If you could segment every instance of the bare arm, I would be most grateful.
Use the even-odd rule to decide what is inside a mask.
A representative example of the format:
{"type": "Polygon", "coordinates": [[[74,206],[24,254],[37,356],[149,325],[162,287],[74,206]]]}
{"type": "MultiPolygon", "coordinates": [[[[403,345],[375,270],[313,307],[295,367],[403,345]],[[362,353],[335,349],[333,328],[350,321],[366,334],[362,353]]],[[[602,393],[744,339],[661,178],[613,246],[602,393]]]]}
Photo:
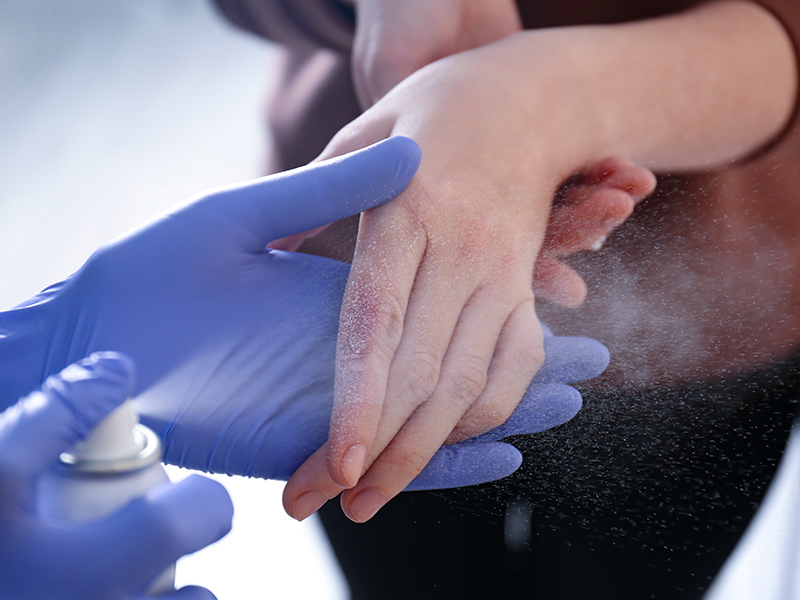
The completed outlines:
{"type": "Polygon", "coordinates": [[[792,114],[797,90],[796,54],[782,25],[766,9],[747,1],[714,2],[682,14],[628,24],[523,32],[512,41],[518,50],[537,62],[522,88],[539,95],[534,99],[552,118],[552,130],[577,132],[581,143],[559,144],[567,154],[557,159],[572,162],[583,153],[587,157],[617,153],[658,171],[680,171],[719,166],[751,153],[780,133],[792,114]]]}

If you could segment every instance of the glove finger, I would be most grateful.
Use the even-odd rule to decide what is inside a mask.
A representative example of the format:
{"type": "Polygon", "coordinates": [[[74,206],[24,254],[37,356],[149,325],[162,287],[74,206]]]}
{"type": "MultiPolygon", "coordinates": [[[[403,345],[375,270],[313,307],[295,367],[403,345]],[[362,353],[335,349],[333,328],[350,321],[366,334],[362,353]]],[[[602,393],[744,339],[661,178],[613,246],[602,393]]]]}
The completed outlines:
{"type": "Polygon", "coordinates": [[[482,442],[499,440],[512,435],[539,433],[567,422],[577,414],[582,406],[582,398],[578,390],[568,385],[555,383],[545,384],[537,384],[533,383],[528,389],[524,398],[506,422],[498,427],[483,434],[466,441],[469,442],[482,442]]]}
{"type": "Polygon", "coordinates": [[[601,343],[591,338],[583,337],[556,336],[544,339],[545,360],[541,368],[534,377],[533,382],[538,383],[572,383],[593,378],[601,374],[607,367],[610,361],[610,355],[608,349],[601,343]]]}
{"type": "Polygon", "coordinates": [[[352,153],[223,190],[205,197],[199,204],[219,206],[239,224],[255,234],[249,251],[261,251],[268,242],[312,229],[361,212],[390,200],[406,188],[415,174],[421,159],[421,151],[418,145],[410,139],[396,136],[352,153]]]}
{"type": "Polygon", "coordinates": [[[152,489],[144,496],[136,499],[107,519],[92,524],[86,527],[94,527],[98,548],[103,548],[105,553],[99,560],[107,560],[110,568],[126,574],[131,589],[142,589],[166,568],[183,556],[199,550],[220,539],[230,531],[234,507],[225,488],[217,482],[199,475],[192,475],[175,484],[165,484],[152,489]]]}
{"type": "Polygon", "coordinates": [[[514,446],[499,442],[476,443],[470,441],[441,447],[420,474],[406,487],[404,491],[414,491],[453,488],[479,484],[503,478],[517,470],[522,465],[522,455],[514,446]]]}
{"type": "Polygon", "coordinates": [[[59,373],[48,378],[41,389],[24,398],[0,415],[0,479],[7,484],[9,490],[17,489],[17,493],[28,493],[32,487],[34,478],[51,467],[57,461],[60,454],[88,435],[95,425],[129,396],[133,387],[134,367],[130,359],[120,354],[108,352],[95,354],[69,366],[59,373]]]}

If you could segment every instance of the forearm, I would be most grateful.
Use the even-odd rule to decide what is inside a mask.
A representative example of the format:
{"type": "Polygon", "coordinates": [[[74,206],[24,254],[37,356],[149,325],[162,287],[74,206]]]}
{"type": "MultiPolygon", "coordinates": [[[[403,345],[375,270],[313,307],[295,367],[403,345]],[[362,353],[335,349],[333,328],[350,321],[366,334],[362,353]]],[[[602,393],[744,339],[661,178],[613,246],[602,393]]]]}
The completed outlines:
{"type": "Polygon", "coordinates": [[[754,3],[732,1],[715,3],[675,16],[619,25],[574,27],[524,32],[503,43],[527,56],[528,76],[516,79],[533,95],[525,101],[546,116],[545,125],[552,135],[554,158],[570,163],[591,161],[600,156],[623,155],[654,170],[669,171],[701,169],[716,166],[748,155],[778,135],[792,116],[798,79],[794,49],[784,27],[767,11],[754,3]]]}

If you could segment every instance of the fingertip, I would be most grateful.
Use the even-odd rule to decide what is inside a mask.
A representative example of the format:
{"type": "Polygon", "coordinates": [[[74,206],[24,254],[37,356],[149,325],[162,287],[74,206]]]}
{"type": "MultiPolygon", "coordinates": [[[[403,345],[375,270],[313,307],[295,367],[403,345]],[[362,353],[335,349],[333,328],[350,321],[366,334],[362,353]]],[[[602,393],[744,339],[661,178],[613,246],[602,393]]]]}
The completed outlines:
{"type": "Polygon", "coordinates": [[[288,515],[298,521],[302,522],[316,512],[332,498],[321,492],[310,490],[299,495],[288,501],[284,498],[284,509],[288,515]]]}
{"type": "Polygon", "coordinates": [[[592,338],[577,336],[556,336],[545,340],[545,362],[534,378],[534,382],[541,383],[557,382],[562,383],[572,383],[593,378],[601,374],[610,364],[610,352],[604,344],[592,338]]]}
{"type": "Polygon", "coordinates": [[[364,206],[362,210],[379,205],[393,198],[402,192],[409,184],[415,175],[421,163],[422,151],[418,144],[410,138],[403,136],[391,136],[364,148],[353,152],[347,156],[352,159],[363,161],[362,167],[372,171],[376,200],[371,201],[369,206],[364,206]]]}
{"type": "Polygon", "coordinates": [[[413,139],[400,135],[394,135],[376,144],[376,146],[382,145],[396,154],[403,159],[404,176],[410,179],[415,173],[421,163],[422,155],[421,147],[413,139]]]}
{"type": "Polygon", "coordinates": [[[217,522],[227,533],[231,528],[234,511],[233,502],[226,488],[219,482],[199,474],[192,474],[171,487],[180,486],[182,498],[192,497],[197,499],[198,503],[201,503],[203,512],[213,513],[217,522]]]}
{"type": "Polygon", "coordinates": [[[330,474],[334,482],[344,488],[350,489],[356,485],[363,474],[367,456],[367,449],[365,445],[360,443],[356,443],[351,446],[339,460],[338,457],[329,457],[328,461],[330,474]]]}
{"type": "MultiPolygon", "coordinates": [[[[110,410],[129,397],[133,390],[135,378],[135,368],[133,360],[124,354],[113,352],[95,352],[89,356],[68,366],[60,372],[49,377],[42,386],[42,390],[74,404],[79,413],[82,408],[91,407],[110,410]]],[[[87,418],[93,418],[88,413],[87,418]]]]}
{"type": "Polygon", "coordinates": [[[121,381],[133,382],[135,378],[135,364],[133,359],[127,355],[116,351],[99,351],[93,353],[84,361],[80,361],[86,368],[98,372],[102,372],[104,376],[108,377],[112,375],[119,377],[121,381]]]}
{"type": "Polygon", "coordinates": [[[418,491],[462,487],[484,483],[501,479],[515,472],[523,463],[523,456],[519,450],[509,444],[495,441],[483,442],[469,441],[440,448],[422,472],[407,487],[403,491],[418,491]]]}
{"type": "Polygon", "coordinates": [[[336,485],[330,478],[327,466],[327,443],[319,449],[310,457],[293,473],[283,491],[282,498],[283,508],[288,515],[298,521],[303,521],[316,511],[329,500],[333,498],[341,492],[342,488],[336,485]]]}
{"type": "Polygon", "coordinates": [[[548,254],[542,253],[535,263],[532,287],[537,298],[558,304],[567,308],[578,308],[585,302],[588,292],[585,281],[576,271],[558,259],[548,254]]]}
{"type": "Polygon", "coordinates": [[[194,474],[174,484],[167,483],[149,491],[143,499],[141,508],[145,519],[149,516],[153,517],[150,526],[163,530],[151,532],[156,536],[164,538],[165,546],[176,548],[177,558],[201,549],[225,536],[231,530],[234,508],[230,496],[224,486],[218,482],[198,474],[194,474]]]}

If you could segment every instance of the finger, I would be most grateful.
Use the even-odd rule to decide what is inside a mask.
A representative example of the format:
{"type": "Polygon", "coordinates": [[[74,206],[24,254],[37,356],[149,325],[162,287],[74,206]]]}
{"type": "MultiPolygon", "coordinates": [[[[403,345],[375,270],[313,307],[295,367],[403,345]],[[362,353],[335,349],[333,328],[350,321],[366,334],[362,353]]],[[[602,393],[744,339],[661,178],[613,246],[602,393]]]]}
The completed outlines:
{"type": "MultiPolygon", "coordinates": [[[[513,317],[502,321],[496,328],[498,332],[491,336],[492,326],[487,328],[489,344],[475,341],[487,335],[474,326],[476,319],[467,318],[460,320],[443,363],[440,381],[429,400],[418,408],[354,488],[345,491],[341,498],[343,509],[349,518],[357,522],[363,522],[371,518],[382,506],[410,483],[424,468],[474,401],[480,397],[487,377],[486,370],[497,342],[497,354],[502,353],[503,336],[496,338],[505,323],[508,329],[521,324],[527,319],[534,319],[533,329],[539,330],[539,345],[541,345],[541,334],[533,314],[533,303],[532,299],[519,305],[530,308],[515,309],[512,313],[513,317]]],[[[535,360],[525,361],[524,381],[515,378],[503,387],[511,393],[499,400],[483,418],[484,431],[505,420],[522,397],[528,383],[541,362],[535,360]]],[[[529,350],[528,356],[533,356],[535,344],[524,344],[529,350]]],[[[492,383],[490,374],[487,390],[492,383]]]]}
{"type": "Polygon", "coordinates": [[[613,229],[628,218],[635,205],[655,189],[656,181],[654,174],[647,169],[638,166],[626,159],[616,157],[603,160],[577,174],[560,187],[557,193],[544,247],[556,256],[597,247],[613,229]]]}
{"type": "Polygon", "coordinates": [[[595,177],[597,182],[628,193],[637,203],[649,195],[655,190],[657,183],[656,177],[649,169],[636,165],[628,159],[616,157],[599,162],[596,170],[589,175],[595,177]]]}
{"type": "Polygon", "coordinates": [[[129,584],[143,588],[166,568],[183,556],[199,550],[220,539],[230,531],[233,513],[231,500],[225,488],[216,481],[197,475],[192,475],[175,484],[164,484],[149,491],[145,496],[135,499],[124,508],[107,519],[87,525],[95,530],[99,546],[107,548],[107,552],[100,560],[108,562],[111,568],[117,568],[132,578],[129,584]]]}
{"type": "Polygon", "coordinates": [[[509,444],[497,442],[475,443],[469,442],[444,446],[439,449],[419,475],[407,485],[404,491],[415,491],[454,488],[480,484],[501,479],[515,472],[522,464],[522,454],[514,447],[509,444]]]}
{"type": "MultiPolygon", "coordinates": [[[[479,484],[504,478],[518,469],[522,462],[522,454],[515,448],[507,444],[491,441],[478,444],[469,442],[440,447],[420,474],[406,486],[404,491],[443,489],[479,484]]],[[[318,510],[328,501],[339,495],[343,490],[329,478],[325,459],[326,451],[322,449],[316,456],[312,456],[294,474],[285,487],[283,495],[284,510],[293,518],[302,521],[318,510]]],[[[518,429],[525,429],[528,423],[523,423],[518,429]]]]}
{"type": "Polygon", "coordinates": [[[0,415],[0,480],[10,493],[25,494],[32,493],[34,478],[55,464],[60,454],[88,435],[94,426],[125,400],[133,390],[134,370],[132,361],[123,355],[108,352],[95,354],[70,366],[47,379],[40,390],[29,395],[0,415]]]}
{"type": "Polygon", "coordinates": [[[574,388],[565,384],[549,383],[545,384],[533,383],[528,389],[523,400],[517,407],[508,420],[499,426],[485,433],[473,437],[462,443],[481,443],[501,440],[512,435],[529,434],[539,433],[568,422],[579,412],[582,406],[582,398],[580,393],[574,388]]]}
{"type": "MultiPolygon", "coordinates": [[[[361,474],[381,418],[390,367],[402,337],[408,300],[427,242],[425,235],[400,208],[389,206],[382,213],[367,213],[363,216],[352,267],[343,299],[336,355],[335,396],[329,435],[328,461],[331,477],[340,487],[350,487],[356,483],[361,474]],[[398,238],[404,240],[405,253],[399,257],[394,249],[398,238]]],[[[413,183],[410,192],[416,193],[413,183]]]]}
{"type": "Polygon", "coordinates": [[[395,119],[393,115],[376,116],[373,111],[367,111],[363,115],[339,130],[315,160],[316,161],[326,160],[335,157],[354,152],[358,150],[378,143],[390,137],[394,129],[395,119]]]}
{"type": "Polygon", "coordinates": [[[648,169],[637,165],[627,158],[621,157],[609,157],[590,166],[573,176],[557,193],[558,203],[567,200],[571,186],[584,187],[600,187],[617,189],[630,194],[636,203],[654,191],[657,181],[655,175],[648,169]]]}
{"type": "MultiPolygon", "coordinates": [[[[366,440],[362,429],[363,451],[358,470],[348,474],[356,480],[369,468],[375,458],[387,447],[415,409],[435,391],[438,383],[438,365],[447,351],[458,357],[455,365],[445,365],[446,385],[440,394],[446,397],[436,404],[448,406],[446,417],[433,417],[427,428],[413,445],[411,455],[405,456],[395,448],[394,453],[401,455],[395,462],[402,462],[404,467],[393,472],[392,467],[385,468],[386,477],[393,480],[392,495],[398,492],[421,471],[428,459],[432,456],[473,399],[480,394],[495,342],[504,322],[502,317],[497,317],[497,324],[489,328],[462,327],[450,346],[448,342],[456,325],[448,323],[459,319],[448,314],[451,303],[436,292],[431,295],[438,300],[432,303],[416,300],[417,317],[431,309],[431,319],[418,319],[404,338],[403,347],[408,351],[395,354],[397,364],[411,357],[406,369],[392,370],[401,374],[388,389],[384,387],[387,400],[374,411],[375,417],[370,423],[371,440],[366,440]],[[421,343],[413,334],[432,322],[445,322],[443,334],[446,341],[440,343],[440,349],[433,349],[429,341],[427,351],[420,356],[418,348],[421,343]],[[476,354],[475,347],[483,349],[483,355],[476,354]],[[412,457],[423,457],[418,463],[412,457]],[[403,379],[411,381],[409,386],[403,379]]],[[[324,503],[355,483],[338,481],[321,463],[322,448],[294,473],[284,492],[284,507],[291,516],[302,519],[316,510],[324,503]]],[[[344,409],[341,414],[335,414],[332,423],[352,423],[344,409]]],[[[469,318],[469,309],[462,313],[468,322],[484,323],[488,317],[469,318]]],[[[479,312],[490,306],[494,307],[492,302],[476,302],[479,312]]],[[[329,461],[334,454],[329,441],[326,453],[329,461]]],[[[343,429],[331,427],[331,439],[343,429]]],[[[341,459],[346,465],[353,458],[346,455],[341,459]]],[[[356,405],[354,400],[348,408],[352,412],[356,405]]],[[[363,418],[364,409],[357,413],[363,418]]]]}
{"type": "Polygon", "coordinates": [[[630,194],[620,190],[609,188],[582,187],[573,189],[571,193],[580,199],[552,209],[546,237],[543,248],[552,255],[562,256],[579,251],[591,249],[606,238],[612,231],[630,216],[634,208],[634,202],[630,194]]]}
{"type": "Polygon", "coordinates": [[[532,286],[535,296],[539,299],[554,302],[569,308],[575,308],[579,306],[585,301],[587,294],[586,284],[581,276],[573,269],[557,258],[544,251],[539,254],[534,266],[532,286]]]}
{"type": "Polygon", "coordinates": [[[196,210],[204,209],[226,214],[245,231],[252,232],[249,240],[243,240],[246,249],[254,252],[262,250],[268,242],[312,229],[355,214],[388,201],[404,190],[413,177],[421,159],[421,152],[418,145],[410,139],[399,136],[387,139],[347,155],[246,183],[209,194],[190,208],[196,210]]]}
{"type": "Polygon", "coordinates": [[[537,383],[573,383],[590,379],[598,376],[607,368],[610,362],[610,354],[605,345],[598,341],[588,337],[572,336],[557,336],[544,340],[545,359],[541,368],[536,374],[533,381],[537,383]]]}
{"type": "Polygon", "coordinates": [[[414,411],[436,393],[445,398],[455,410],[462,413],[482,391],[496,341],[505,320],[502,304],[507,300],[484,290],[472,293],[467,279],[453,278],[463,285],[455,285],[449,280],[442,280],[440,272],[450,270],[434,257],[423,265],[414,283],[417,293],[411,297],[407,310],[403,338],[391,364],[379,426],[369,450],[364,469],[368,470],[372,462],[389,444],[414,411]],[[441,384],[448,389],[437,389],[441,384]]]}
{"type": "Polygon", "coordinates": [[[311,456],[293,473],[284,489],[282,497],[283,507],[287,514],[298,521],[302,521],[322,507],[327,501],[336,497],[342,492],[344,488],[336,484],[330,476],[327,459],[328,453],[328,447],[327,442],[311,456]]]}
{"type": "Polygon", "coordinates": [[[520,304],[509,316],[500,333],[495,353],[488,374],[488,382],[484,391],[469,407],[447,438],[446,443],[455,443],[478,435],[503,424],[511,415],[524,395],[532,379],[544,361],[543,338],[532,300],[520,304]]]}

